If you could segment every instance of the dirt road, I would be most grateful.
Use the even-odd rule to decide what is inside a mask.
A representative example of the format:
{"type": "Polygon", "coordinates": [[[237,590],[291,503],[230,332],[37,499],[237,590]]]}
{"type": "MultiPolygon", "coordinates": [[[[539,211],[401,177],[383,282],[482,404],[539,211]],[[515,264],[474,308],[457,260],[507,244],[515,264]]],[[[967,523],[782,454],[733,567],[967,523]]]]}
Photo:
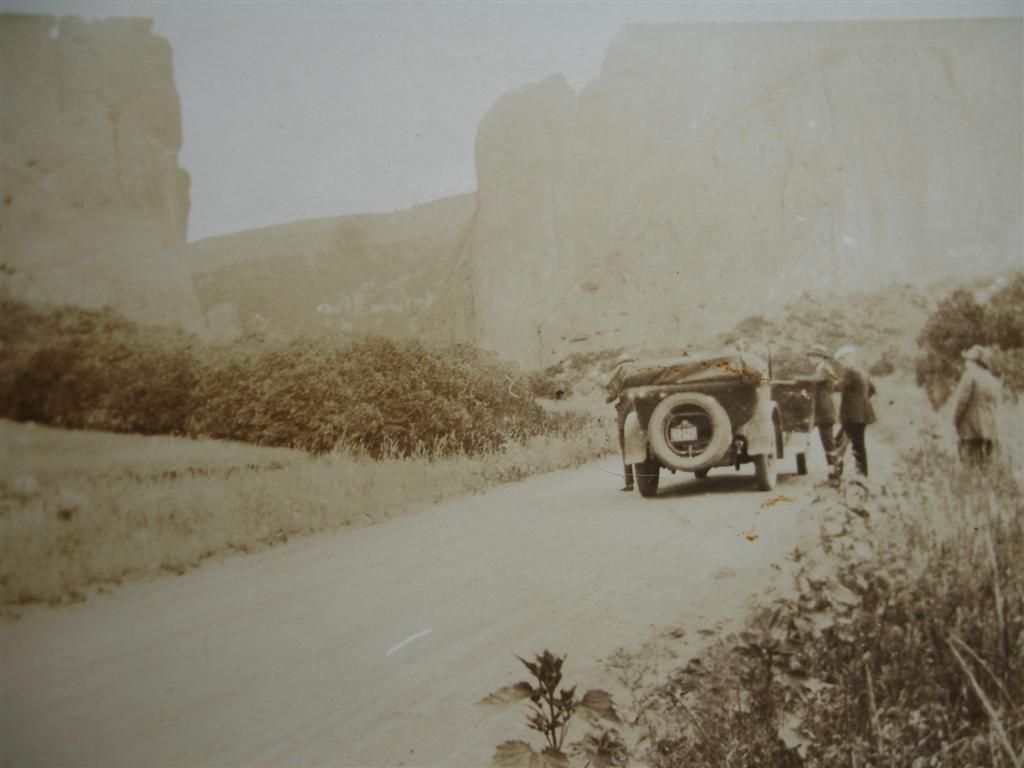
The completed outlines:
{"type": "Polygon", "coordinates": [[[482,765],[504,738],[532,738],[515,709],[493,710],[475,703],[494,689],[525,676],[512,654],[527,656],[545,648],[568,655],[566,675],[583,688],[611,684],[599,661],[621,646],[638,647],[654,635],[677,626],[696,641],[702,628],[734,626],[752,597],[781,581],[787,552],[817,528],[812,502],[822,470],[814,465],[808,477],[782,473],[775,493],[756,493],[750,471],[719,470],[706,481],[665,474],[657,499],[619,492],[611,459],[445,503],[371,527],[329,533],[250,556],[223,560],[182,576],[129,586],[72,607],[36,610],[0,625],[3,664],[1,757],[3,765],[482,765]]]}

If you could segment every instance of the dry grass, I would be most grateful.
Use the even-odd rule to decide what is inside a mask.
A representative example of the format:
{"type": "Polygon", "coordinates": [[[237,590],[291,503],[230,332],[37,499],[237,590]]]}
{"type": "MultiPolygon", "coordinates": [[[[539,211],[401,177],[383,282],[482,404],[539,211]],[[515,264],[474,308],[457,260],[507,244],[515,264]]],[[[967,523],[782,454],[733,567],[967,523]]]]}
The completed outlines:
{"type": "Polygon", "coordinates": [[[216,441],[67,431],[0,421],[0,607],[35,602],[57,602],[80,599],[92,585],[115,585],[124,580],[166,572],[180,573],[219,553],[255,551],[297,535],[384,520],[418,505],[476,491],[543,472],[576,466],[607,453],[616,443],[607,422],[586,425],[567,438],[541,437],[478,457],[388,459],[379,461],[348,452],[314,458],[300,452],[216,441]]]}

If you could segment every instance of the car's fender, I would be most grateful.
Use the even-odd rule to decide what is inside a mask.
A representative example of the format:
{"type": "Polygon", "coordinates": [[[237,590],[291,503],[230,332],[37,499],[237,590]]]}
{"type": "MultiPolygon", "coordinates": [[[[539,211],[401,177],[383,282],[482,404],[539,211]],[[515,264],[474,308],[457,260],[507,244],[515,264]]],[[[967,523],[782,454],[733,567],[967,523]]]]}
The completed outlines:
{"type": "Polygon", "coordinates": [[[627,416],[624,423],[624,463],[628,465],[641,463],[647,459],[647,433],[640,424],[636,411],[631,411],[627,416]]]}
{"type": "Polygon", "coordinates": [[[776,452],[776,438],[774,416],[778,405],[772,400],[759,398],[750,420],[743,424],[735,430],[735,434],[745,438],[747,454],[752,457],[761,454],[768,454],[774,456],[776,452]]]}

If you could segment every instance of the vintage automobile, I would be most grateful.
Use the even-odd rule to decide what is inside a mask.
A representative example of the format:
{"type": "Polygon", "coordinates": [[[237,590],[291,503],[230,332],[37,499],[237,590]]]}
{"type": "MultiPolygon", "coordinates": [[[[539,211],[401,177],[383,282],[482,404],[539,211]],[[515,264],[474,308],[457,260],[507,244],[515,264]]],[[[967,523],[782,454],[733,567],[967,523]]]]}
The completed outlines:
{"type": "Polygon", "coordinates": [[[642,496],[653,496],[658,490],[660,469],[690,472],[703,479],[712,468],[754,463],[757,487],[761,490],[773,490],[777,481],[776,459],[795,454],[797,473],[807,474],[806,456],[813,427],[814,389],[818,384],[812,377],[785,381],[771,381],[769,367],[758,357],[744,352],[709,356],[693,356],[621,365],[609,385],[629,410],[624,426],[625,463],[633,465],[638,489],[642,496]]]}

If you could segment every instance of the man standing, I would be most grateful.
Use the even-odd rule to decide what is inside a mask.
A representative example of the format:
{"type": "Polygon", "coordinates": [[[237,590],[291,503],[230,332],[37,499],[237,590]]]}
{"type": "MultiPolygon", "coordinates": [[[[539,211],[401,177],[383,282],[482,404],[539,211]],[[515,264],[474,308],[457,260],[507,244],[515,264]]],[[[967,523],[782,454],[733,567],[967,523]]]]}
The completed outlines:
{"type": "Polygon", "coordinates": [[[839,380],[831,363],[832,359],[825,345],[813,344],[806,354],[816,364],[815,379],[814,425],[817,429],[828,466],[832,467],[835,461],[835,446],[834,428],[836,421],[835,405],[833,399],[834,383],[839,380]]]}
{"type": "Polygon", "coordinates": [[[607,394],[606,402],[610,403],[614,401],[617,415],[617,427],[620,450],[623,460],[623,467],[624,485],[620,490],[630,492],[633,488],[633,470],[632,465],[625,464],[624,423],[632,407],[622,395],[623,383],[626,373],[626,366],[630,363],[635,362],[635,357],[625,353],[617,359],[614,371],[606,387],[607,394]]]}
{"type": "Polygon", "coordinates": [[[875,413],[869,398],[875,395],[875,388],[868,375],[856,362],[856,349],[851,346],[844,346],[837,351],[834,358],[840,368],[838,388],[841,394],[839,417],[841,428],[841,435],[834,468],[834,477],[841,476],[846,442],[851,444],[858,474],[868,477],[868,461],[865,438],[866,426],[875,422],[875,413]]]}
{"type": "Polygon", "coordinates": [[[963,353],[965,369],[958,386],[955,399],[954,424],[958,434],[960,457],[976,467],[986,463],[992,452],[997,426],[997,406],[1001,396],[1001,386],[998,380],[990,371],[992,350],[976,345],[963,353]]]}

